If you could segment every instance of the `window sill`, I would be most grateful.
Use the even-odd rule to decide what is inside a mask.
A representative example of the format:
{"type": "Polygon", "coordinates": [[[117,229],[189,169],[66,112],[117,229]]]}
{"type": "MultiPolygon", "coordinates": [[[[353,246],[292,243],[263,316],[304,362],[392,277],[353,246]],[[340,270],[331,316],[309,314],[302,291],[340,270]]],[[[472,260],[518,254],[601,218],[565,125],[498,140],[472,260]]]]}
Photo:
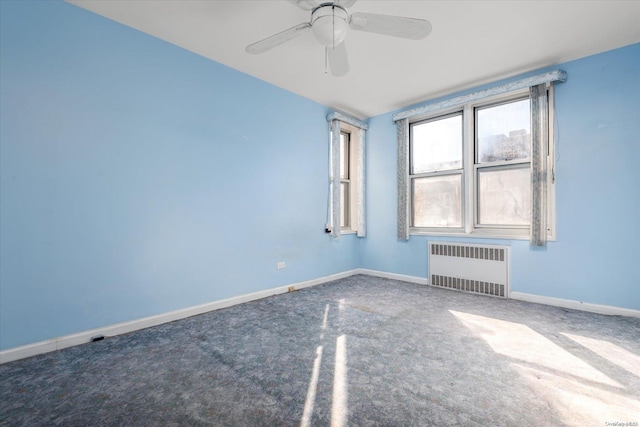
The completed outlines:
{"type": "MultiPolygon", "coordinates": [[[[470,233],[458,232],[447,232],[425,231],[417,229],[410,229],[409,234],[417,236],[446,237],[462,238],[483,239],[510,240],[522,240],[526,241],[530,240],[529,234],[519,234],[504,232],[506,233],[501,233],[493,231],[487,231],[477,230],[470,233]]],[[[547,241],[556,241],[555,236],[548,235],[547,241]]]]}

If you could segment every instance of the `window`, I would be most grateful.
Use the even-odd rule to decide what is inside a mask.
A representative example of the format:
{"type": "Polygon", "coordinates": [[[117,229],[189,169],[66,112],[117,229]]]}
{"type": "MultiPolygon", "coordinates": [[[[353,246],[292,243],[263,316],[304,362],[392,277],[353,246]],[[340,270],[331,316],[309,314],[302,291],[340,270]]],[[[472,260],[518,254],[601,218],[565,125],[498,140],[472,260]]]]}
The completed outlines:
{"type": "Polygon", "coordinates": [[[413,226],[435,229],[462,229],[462,223],[463,149],[462,116],[461,112],[455,114],[412,124],[410,131],[412,142],[410,148],[411,168],[411,190],[412,206],[411,217],[413,226]]]}
{"type": "MultiPolygon", "coordinates": [[[[512,93],[465,104],[440,114],[420,117],[409,122],[409,226],[412,233],[477,235],[487,237],[529,238],[531,218],[531,117],[529,91],[523,90],[512,93]]],[[[547,191],[548,196],[547,210],[548,236],[553,238],[553,180],[549,180],[547,191]]],[[[551,175],[553,168],[553,131],[549,129],[547,165],[551,175]]],[[[552,100],[547,91],[547,100],[552,100]]]]}
{"type": "Polygon", "coordinates": [[[531,133],[530,116],[530,99],[526,98],[484,107],[475,108],[475,169],[477,201],[476,227],[516,227],[528,229],[530,223],[531,203],[530,142],[531,133]]]}
{"type": "Polygon", "coordinates": [[[330,123],[329,160],[329,201],[325,231],[331,234],[332,238],[339,239],[341,234],[354,233],[359,237],[365,237],[366,233],[365,214],[365,163],[364,159],[367,124],[357,119],[338,112],[328,114],[327,119],[330,123]]]}
{"type": "Polygon", "coordinates": [[[363,166],[359,164],[357,145],[358,129],[345,123],[341,123],[340,130],[340,229],[341,233],[349,233],[357,231],[359,209],[357,193],[358,181],[358,168],[363,166]]]}
{"type": "Polygon", "coordinates": [[[340,132],[340,151],[341,155],[340,162],[340,196],[341,200],[340,211],[340,225],[341,229],[349,228],[351,223],[350,212],[350,164],[350,134],[346,132],[340,132]]]}

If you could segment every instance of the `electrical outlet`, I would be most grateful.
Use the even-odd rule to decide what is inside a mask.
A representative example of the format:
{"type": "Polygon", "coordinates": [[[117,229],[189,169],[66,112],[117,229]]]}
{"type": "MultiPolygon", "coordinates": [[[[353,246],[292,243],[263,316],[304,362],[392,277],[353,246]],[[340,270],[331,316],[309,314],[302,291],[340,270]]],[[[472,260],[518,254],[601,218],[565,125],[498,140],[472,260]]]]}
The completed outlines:
{"type": "Polygon", "coordinates": [[[286,263],[283,261],[277,263],[277,269],[284,269],[286,267],[286,263]]]}

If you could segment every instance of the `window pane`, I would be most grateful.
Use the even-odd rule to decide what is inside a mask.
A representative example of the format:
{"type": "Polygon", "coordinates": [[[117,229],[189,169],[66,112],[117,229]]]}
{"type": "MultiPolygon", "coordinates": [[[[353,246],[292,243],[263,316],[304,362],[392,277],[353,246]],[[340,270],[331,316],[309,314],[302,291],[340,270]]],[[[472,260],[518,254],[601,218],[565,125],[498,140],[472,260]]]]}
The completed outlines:
{"type": "Polygon", "coordinates": [[[528,159],[530,155],[530,102],[528,98],[522,100],[476,110],[478,147],[477,148],[477,163],[522,159],[528,159]]]}
{"type": "Polygon", "coordinates": [[[462,114],[412,125],[411,174],[448,170],[462,169],[462,114]]]}
{"type": "Polygon", "coordinates": [[[340,191],[341,189],[340,220],[340,227],[346,227],[350,225],[349,222],[349,182],[341,182],[340,191]]]}
{"type": "Polygon", "coordinates": [[[413,227],[462,227],[461,189],[462,175],[457,174],[453,175],[418,178],[412,180],[412,201],[413,227]]]}
{"type": "Polygon", "coordinates": [[[478,223],[484,225],[528,225],[530,221],[531,197],[531,181],[530,168],[498,169],[486,169],[478,171],[478,223]]]}
{"type": "Polygon", "coordinates": [[[340,149],[341,153],[340,168],[340,177],[343,179],[349,179],[349,135],[344,133],[340,133],[340,149]]]}

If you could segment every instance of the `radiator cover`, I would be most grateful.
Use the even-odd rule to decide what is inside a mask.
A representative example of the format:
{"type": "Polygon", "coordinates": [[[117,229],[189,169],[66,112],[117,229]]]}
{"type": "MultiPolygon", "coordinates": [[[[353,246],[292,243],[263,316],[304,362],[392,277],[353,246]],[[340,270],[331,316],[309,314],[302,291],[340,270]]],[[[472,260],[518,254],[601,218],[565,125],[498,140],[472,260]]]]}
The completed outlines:
{"type": "Polygon", "coordinates": [[[429,285],[462,291],[507,298],[509,294],[509,246],[483,245],[437,242],[428,242],[428,253],[429,285]]]}

